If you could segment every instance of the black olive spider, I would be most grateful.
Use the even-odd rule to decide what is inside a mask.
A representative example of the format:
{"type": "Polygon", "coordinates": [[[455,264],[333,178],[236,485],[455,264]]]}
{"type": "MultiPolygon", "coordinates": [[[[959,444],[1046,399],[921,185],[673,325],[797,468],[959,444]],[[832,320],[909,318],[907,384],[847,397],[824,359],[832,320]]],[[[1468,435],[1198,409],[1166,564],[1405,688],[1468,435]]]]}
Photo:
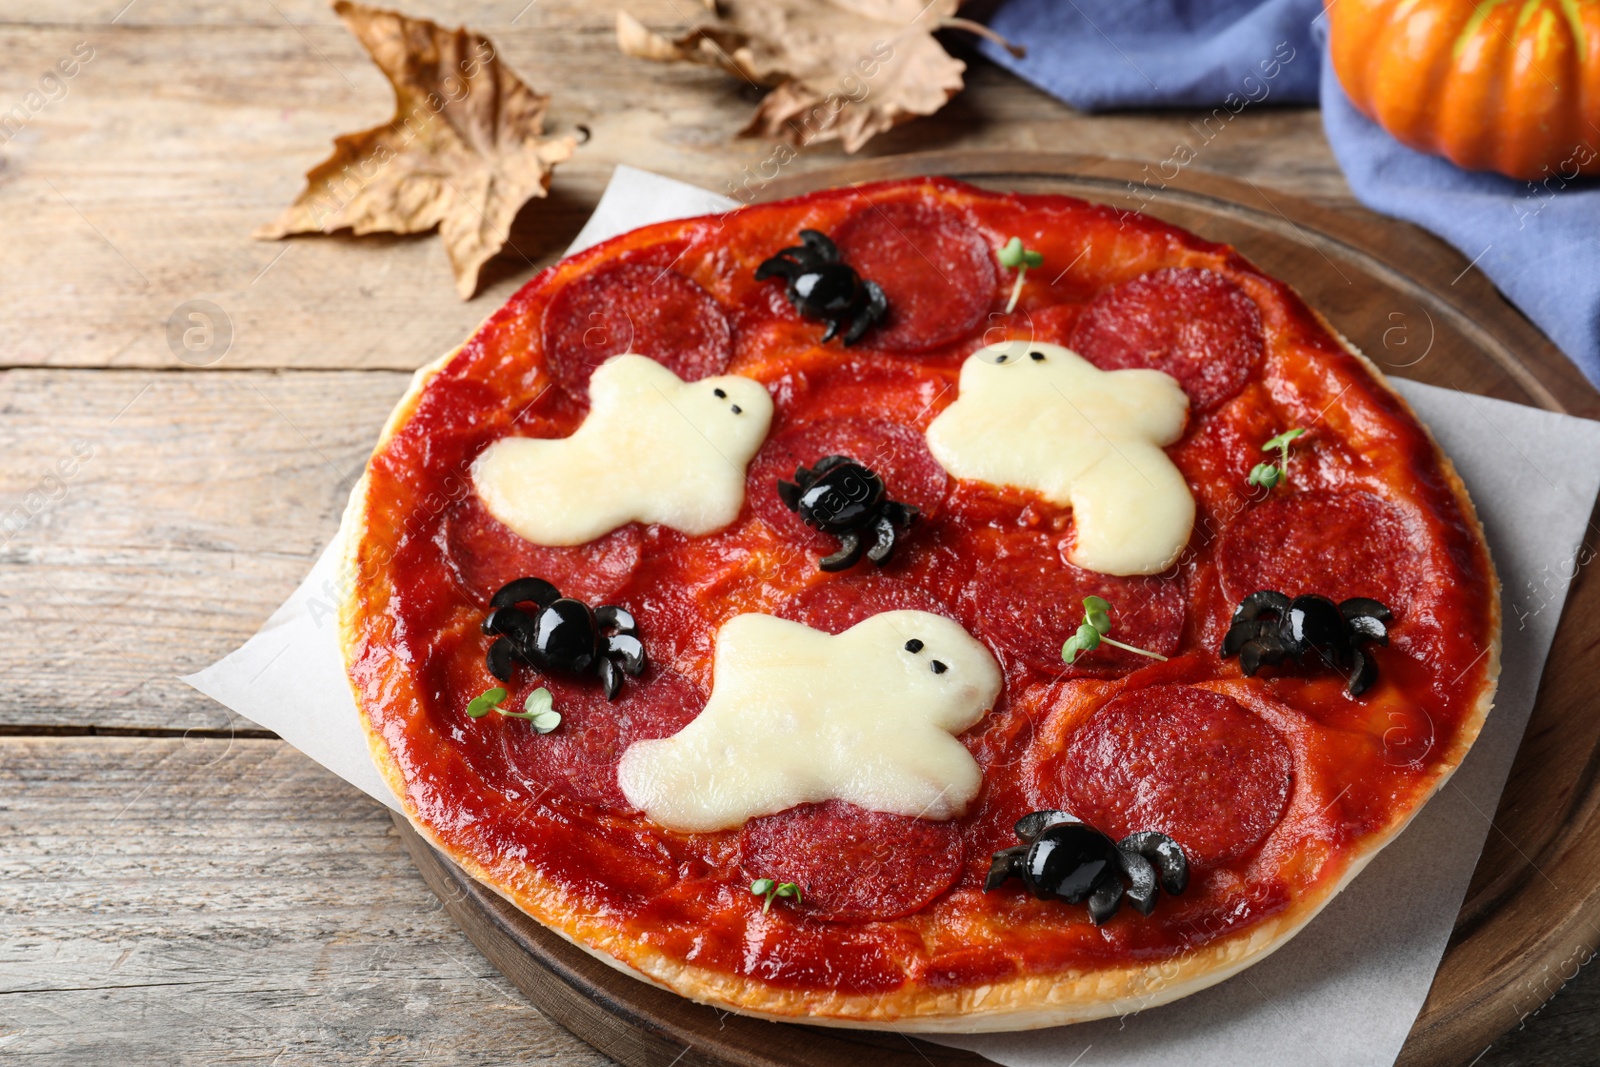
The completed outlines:
{"type": "Polygon", "coordinates": [[[1221,650],[1223,657],[1238,655],[1244,675],[1253,677],[1263,665],[1279,665],[1286,657],[1304,665],[1308,653],[1314,652],[1326,666],[1345,675],[1349,694],[1358,697],[1377,680],[1376,660],[1361,647],[1369,642],[1387,646],[1389,639],[1386,623],[1392,619],[1392,612],[1382,602],[1365,597],[1349,598],[1337,604],[1321,595],[1308,594],[1290,598],[1279,591],[1261,590],[1244,597],[1233,616],[1221,650]]]}
{"type": "Polygon", "coordinates": [[[846,456],[829,455],[810,468],[803,466],[796,469],[794,482],[778,480],[777,493],[788,508],[798,513],[808,526],[839,538],[841,548],[818,563],[823,571],[840,571],[854,566],[864,554],[879,567],[889,560],[899,535],[919,519],[920,508],[888,499],[884,483],[874,471],[846,456]],[[870,529],[874,539],[871,548],[866,548],[862,533],[870,529]]]}
{"type": "Polygon", "coordinates": [[[1086,902],[1090,920],[1098,926],[1111,919],[1125,898],[1144,916],[1152,913],[1162,888],[1174,896],[1183,892],[1189,883],[1189,866],[1182,848],[1168,836],[1154,831],[1135,832],[1114,843],[1110,837],[1061,810],[1040,810],[1025,816],[1015,824],[1014,831],[1023,844],[994,852],[983,889],[990,892],[1015,876],[1037,899],[1059,899],[1071,904],[1086,902]]]}
{"type": "Polygon", "coordinates": [[[541,672],[560,671],[575,673],[596,672],[604,684],[607,699],[616,699],[625,675],[638,677],[648,664],[633,617],[626,609],[612,604],[592,609],[580,600],[563,597],[552,583],[533,576],[512,581],[496,592],[490,601],[492,610],[482,623],[482,632],[497,636],[486,654],[487,669],[500,681],[510,680],[514,660],[541,672]],[[537,611],[525,611],[522,604],[533,604],[537,611]]]}
{"type": "Polygon", "coordinates": [[[759,265],[754,278],[760,281],[776,275],[785,279],[787,300],[804,316],[825,321],[828,326],[820,342],[825,344],[836,336],[848,320],[849,324],[843,335],[843,344],[848,347],[858,342],[869,328],[882,320],[888,309],[886,295],[876,283],[862,279],[854,269],[841,261],[839,249],[827,236],[814,229],[800,230],[802,245],[785,248],[759,265]]]}

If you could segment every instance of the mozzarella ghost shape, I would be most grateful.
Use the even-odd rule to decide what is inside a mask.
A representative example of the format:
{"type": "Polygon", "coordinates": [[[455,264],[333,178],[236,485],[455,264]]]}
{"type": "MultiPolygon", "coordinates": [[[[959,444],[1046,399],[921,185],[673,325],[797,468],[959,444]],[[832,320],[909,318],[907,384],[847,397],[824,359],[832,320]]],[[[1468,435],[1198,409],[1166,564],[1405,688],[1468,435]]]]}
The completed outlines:
{"type": "Polygon", "coordinates": [[[1189,538],[1195,515],[1194,501],[1184,478],[1162,449],[1180,438],[1187,419],[1188,398],[1173,377],[1153,369],[1100,370],[1069,349],[1055,344],[1011,341],[984,348],[964,361],[960,375],[958,399],[932,421],[925,433],[929,449],[941,465],[954,477],[1035,491],[1054,504],[1072,507],[1076,536],[1068,561],[1090,570],[1113,575],[1157,574],[1173,565],[1189,538]]]}
{"type": "Polygon", "coordinates": [[[558,546],[580,545],[630,522],[659,523],[696,537],[728,526],[737,518],[744,500],[747,465],[766,437],[774,407],[764,385],[734,374],[685,383],[663,364],[636,354],[614,356],[595,370],[589,384],[590,412],[575,434],[561,439],[504,438],[481,453],[473,468],[474,488],[490,513],[520,536],[539,545],[558,546]]]}
{"type": "Polygon", "coordinates": [[[870,810],[941,820],[960,815],[981,787],[982,771],[955,736],[981,719],[1000,693],[1002,674],[992,655],[956,622],[920,610],[876,614],[837,636],[768,615],[740,614],[721,626],[714,645],[714,691],[700,716],[671,738],[635,742],[624,752],[617,774],[626,799],[664,827],[689,833],[737,828],[752,818],[809,802],[843,800],[870,810]]]}

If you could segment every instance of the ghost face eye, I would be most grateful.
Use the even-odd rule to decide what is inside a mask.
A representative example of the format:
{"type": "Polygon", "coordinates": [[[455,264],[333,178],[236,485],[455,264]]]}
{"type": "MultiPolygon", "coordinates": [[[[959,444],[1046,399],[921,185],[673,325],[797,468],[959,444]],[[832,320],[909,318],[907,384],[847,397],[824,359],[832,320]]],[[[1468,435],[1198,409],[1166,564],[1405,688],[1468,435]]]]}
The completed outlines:
{"type": "Polygon", "coordinates": [[[726,399],[727,395],[726,391],[719,387],[714,389],[714,396],[719,399],[726,399]]]}
{"type": "Polygon", "coordinates": [[[948,669],[947,665],[941,661],[935,659],[931,661],[931,668],[935,674],[944,674],[948,669]]]}
{"type": "Polygon", "coordinates": [[[915,654],[920,653],[924,647],[924,643],[920,640],[914,638],[907,641],[904,646],[906,651],[915,654]]]}
{"type": "Polygon", "coordinates": [[[1043,352],[1033,351],[1029,353],[1031,359],[1036,362],[1042,362],[1046,360],[1046,356],[1043,352]]]}

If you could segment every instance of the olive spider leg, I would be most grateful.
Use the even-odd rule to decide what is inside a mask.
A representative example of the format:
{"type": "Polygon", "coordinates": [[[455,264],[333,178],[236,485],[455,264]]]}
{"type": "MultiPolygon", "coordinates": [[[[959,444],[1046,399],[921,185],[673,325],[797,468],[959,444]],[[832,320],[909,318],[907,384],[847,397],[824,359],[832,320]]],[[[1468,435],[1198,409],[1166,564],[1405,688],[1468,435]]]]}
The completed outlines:
{"type": "Polygon", "coordinates": [[[845,570],[853,566],[860,559],[864,549],[864,544],[859,531],[850,531],[838,535],[840,543],[839,551],[823,558],[819,563],[820,569],[831,572],[845,570]]]}
{"type": "MultiPolygon", "coordinates": [[[[879,285],[869,280],[863,280],[862,285],[868,299],[867,305],[856,314],[850,328],[844,336],[843,344],[848,347],[858,342],[871,327],[881,320],[888,310],[887,296],[879,285]]],[[[836,329],[836,324],[830,324],[830,331],[836,329]]]]}
{"type": "Polygon", "coordinates": [[[605,639],[607,662],[616,662],[629,676],[639,676],[647,665],[647,658],[642,644],[637,637],[629,633],[623,633],[610,636],[605,639]]]}
{"type": "Polygon", "coordinates": [[[888,514],[881,514],[872,525],[875,539],[873,545],[865,554],[875,564],[880,566],[887,561],[895,546],[896,531],[888,514]]]}

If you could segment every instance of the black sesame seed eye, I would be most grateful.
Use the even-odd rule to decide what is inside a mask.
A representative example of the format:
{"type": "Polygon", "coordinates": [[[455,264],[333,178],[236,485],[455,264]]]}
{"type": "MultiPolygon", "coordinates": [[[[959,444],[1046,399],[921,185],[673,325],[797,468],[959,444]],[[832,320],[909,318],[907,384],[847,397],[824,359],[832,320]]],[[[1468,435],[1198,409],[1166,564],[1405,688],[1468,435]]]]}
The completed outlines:
{"type": "Polygon", "coordinates": [[[1045,361],[1046,357],[1044,353],[1038,351],[1029,352],[1032,360],[1041,362],[1045,361]]]}
{"type": "Polygon", "coordinates": [[[1004,363],[1008,360],[1009,356],[1006,354],[999,354],[996,359],[996,363],[1004,363]]]}
{"type": "Polygon", "coordinates": [[[948,669],[947,665],[941,661],[937,660],[932,660],[931,665],[932,669],[935,674],[944,674],[948,669]]]}
{"type": "Polygon", "coordinates": [[[907,641],[904,646],[907,651],[915,654],[921,652],[924,647],[924,643],[920,640],[914,638],[907,641]]]}
{"type": "Polygon", "coordinates": [[[742,413],[742,408],[736,404],[731,407],[732,412],[737,415],[742,413]]]}
{"type": "Polygon", "coordinates": [[[714,396],[719,399],[724,399],[727,397],[727,393],[721,388],[714,388],[714,396]]]}

